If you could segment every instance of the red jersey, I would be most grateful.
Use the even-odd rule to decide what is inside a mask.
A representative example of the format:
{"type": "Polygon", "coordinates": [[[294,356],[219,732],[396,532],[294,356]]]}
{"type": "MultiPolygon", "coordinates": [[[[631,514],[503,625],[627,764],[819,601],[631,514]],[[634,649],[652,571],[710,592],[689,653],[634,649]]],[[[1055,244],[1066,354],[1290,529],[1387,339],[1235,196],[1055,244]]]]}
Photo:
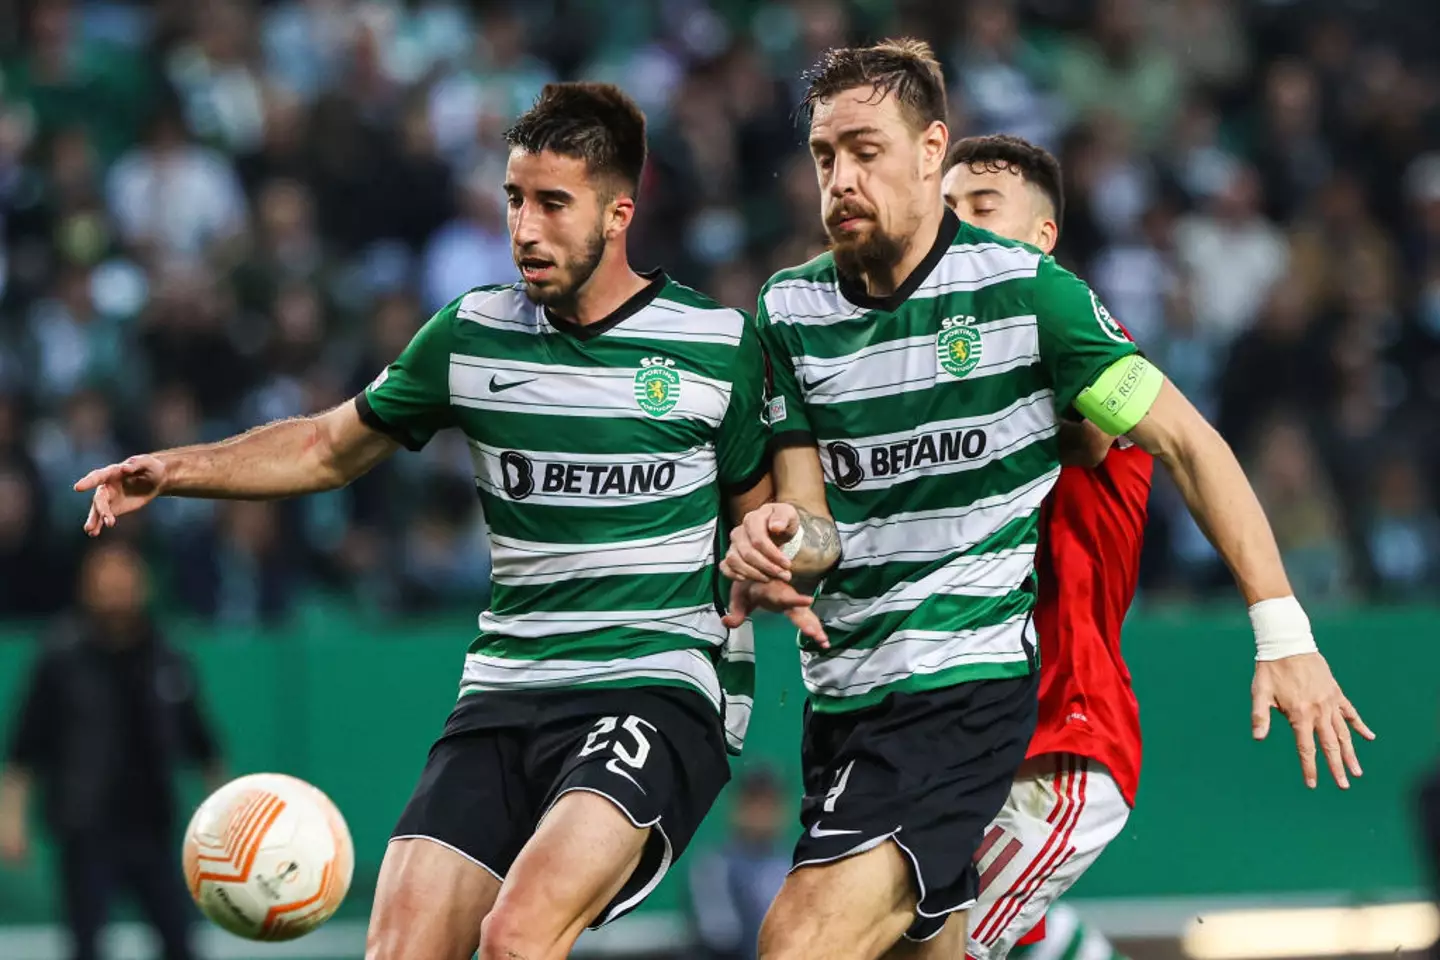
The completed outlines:
{"type": "Polygon", "coordinates": [[[1028,757],[1064,751],[1094,759],[1109,768],[1126,801],[1133,807],[1141,762],[1141,738],[1138,707],[1129,671],[1121,655],[1121,627],[1136,590],[1154,458],[1122,438],[1095,469],[1065,467],[1041,511],[1041,538],[1037,560],[1039,591],[1035,620],[1041,651],[1039,719],[1028,757]]]}

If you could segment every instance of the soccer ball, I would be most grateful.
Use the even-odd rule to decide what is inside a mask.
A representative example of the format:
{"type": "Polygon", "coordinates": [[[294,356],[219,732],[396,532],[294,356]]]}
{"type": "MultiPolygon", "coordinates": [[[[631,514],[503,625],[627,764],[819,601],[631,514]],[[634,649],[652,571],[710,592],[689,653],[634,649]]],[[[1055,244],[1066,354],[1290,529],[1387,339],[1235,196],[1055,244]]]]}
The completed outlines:
{"type": "Polygon", "coordinates": [[[354,857],[351,835],[341,813],[324,793],[303,780],[280,774],[255,774],[239,777],[216,790],[198,807],[185,832],[182,861],[187,885],[197,905],[210,920],[234,934],[252,940],[290,940],[310,932],[332,916],[347,893],[352,878],[354,857]]]}

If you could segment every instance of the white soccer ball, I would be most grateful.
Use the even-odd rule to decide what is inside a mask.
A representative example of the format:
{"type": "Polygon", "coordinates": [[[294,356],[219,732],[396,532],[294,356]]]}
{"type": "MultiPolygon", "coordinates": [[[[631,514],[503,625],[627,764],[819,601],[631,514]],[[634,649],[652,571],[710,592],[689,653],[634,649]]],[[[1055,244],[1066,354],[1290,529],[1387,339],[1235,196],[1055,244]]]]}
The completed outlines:
{"type": "Polygon", "coordinates": [[[197,905],[210,920],[234,934],[252,940],[290,940],[308,933],[330,918],[344,899],[352,878],[354,859],[353,844],[347,825],[337,808],[323,792],[303,780],[281,774],[256,774],[239,777],[216,790],[199,806],[186,829],[182,860],[187,885],[197,905]]]}

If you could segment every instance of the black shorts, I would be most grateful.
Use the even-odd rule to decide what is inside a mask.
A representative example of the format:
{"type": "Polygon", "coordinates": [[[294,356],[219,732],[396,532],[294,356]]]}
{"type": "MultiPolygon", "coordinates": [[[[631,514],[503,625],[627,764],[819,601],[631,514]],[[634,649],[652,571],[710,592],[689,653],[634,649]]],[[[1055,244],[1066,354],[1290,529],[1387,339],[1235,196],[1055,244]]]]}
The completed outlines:
{"type": "Polygon", "coordinates": [[[800,810],[804,832],[796,845],[792,868],[829,862],[870,850],[892,838],[910,861],[918,894],[917,916],[905,937],[925,941],[940,932],[949,913],[970,907],[978,895],[978,876],[972,860],[987,828],[1002,808],[1036,727],[1038,673],[1019,678],[970,682],[935,691],[891,694],[874,707],[843,713],[806,712],[802,753],[806,793],[800,810]]]}
{"type": "Polygon", "coordinates": [[[550,808],[565,793],[583,789],[611,800],[636,827],[653,827],[640,862],[619,893],[591,924],[597,928],[636,907],[652,890],[683,851],[730,776],[721,717],[700,694],[675,687],[651,687],[470,694],[461,698],[434,747],[391,839],[424,838],[442,843],[477,863],[501,881],[550,808]]]}

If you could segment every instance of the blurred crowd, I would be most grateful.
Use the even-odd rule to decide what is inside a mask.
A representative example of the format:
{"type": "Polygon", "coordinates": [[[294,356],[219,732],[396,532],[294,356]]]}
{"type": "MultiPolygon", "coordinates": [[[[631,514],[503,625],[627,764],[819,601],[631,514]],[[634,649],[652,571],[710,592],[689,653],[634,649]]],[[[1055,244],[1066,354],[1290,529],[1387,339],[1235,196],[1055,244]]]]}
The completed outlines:
{"type": "MultiPolygon", "coordinates": [[[[68,601],[87,501],[69,488],[88,469],[138,451],[194,443],[343,402],[393,358],[429,313],[470,287],[513,277],[500,184],[505,156],[499,132],[554,78],[617,81],[647,109],[652,139],[631,258],[746,309],[769,273],[821,250],[817,186],[795,117],[803,70],[825,47],[904,33],[930,39],[951,78],[952,135],[1012,131],[1050,147],[1065,163],[1068,199],[1058,257],[1091,281],[1148,352],[1219,426],[1243,458],[1271,517],[1301,598],[1313,601],[1420,597],[1440,582],[1440,62],[1440,7],[1429,0],[535,0],[513,3],[448,0],[0,0],[0,618],[45,616],[68,601]]],[[[421,454],[398,456],[346,491],[276,505],[167,500],[122,525],[157,565],[157,589],[168,608],[234,625],[276,622],[318,590],[385,614],[483,600],[489,561],[463,440],[442,435],[421,454]]],[[[1163,482],[1156,490],[1141,597],[1193,597],[1228,588],[1213,553],[1163,482]]]]}

